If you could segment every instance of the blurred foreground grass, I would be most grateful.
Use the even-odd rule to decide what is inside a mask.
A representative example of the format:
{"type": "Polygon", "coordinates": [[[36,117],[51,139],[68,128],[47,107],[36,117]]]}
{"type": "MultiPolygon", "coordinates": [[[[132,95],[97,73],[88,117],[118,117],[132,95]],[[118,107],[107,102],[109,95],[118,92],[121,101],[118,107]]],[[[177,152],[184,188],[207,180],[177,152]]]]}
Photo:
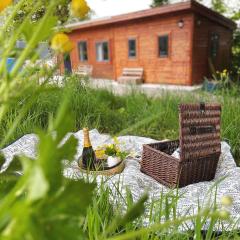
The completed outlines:
{"type": "MultiPolygon", "coordinates": [[[[84,81],[72,76],[63,88],[53,85],[46,85],[44,91],[39,93],[36,98],[31,98],[31,92],[26,93],[17,104],[11,106],[0,127],[3,138],[16,120],[17,116],[22,113],[23,102],[31,101],[31,107],[27,110],[11,136],[5,144],[7,145],[23,135],[29,133],[37,132],[40,138],[39,150],[36,162],[20,156],[20,161],[25,175],[19,178],[9,174],[0,176],[0,228],[0,236],[4,239],[64,239],[78,240],[87,239],[93,240],[102,239],[122,240],[127,239],[155,240],[160,239],[211,239],[220,235],[219,239],[238,238],[238,232],[231,229],[238,220],[231,221],[228,217],[228,213],[218,203],[220,199],[216,200],[217,185],[212,187],[209,191],[211,198],[206,206],[199,205],[199,211],[195,214],[179,215],[177,208],[179,197],[178,190],[170,191],[166,194],[161,193],[158,199],[147,201],[147,195],[143,196],[139,201],[134,203],[132,193],[127,189],[121,189],[119,183],[111,188],[107,187],[105,180],[96,187],[96,182],[90,183],[88,178],[83,181],[73,181],[66,179],[62,176],[61,160],[66,158],[72,161],[77,145],[76,139],[72,138],[59,148],[59,143],[64,135],[70,131],[76,131],[85,126],[98,129],[102,132],[115,134],[141,135],[158,139],[178,137],[178,104],[183,102],[218,101],[223,104],[222,123],[222,136],[229,139],[234,151],[235,157],[239,156],[239,148],[238,135],[240,123],[240,113],[236,106],[239,101],[238,97],[234,99],[228,95],[210,96],[201,92],[186,94],[163,93],[162,97],[152,99],[135,92],[125,96],[116,96],[105,90],[95,90],[88,87],[84,81]],[[229,221],[229,228],[220,227],[225,220],[229,221]],[[51,131],[57,131],[57,138],[52,138],[51,131]],[[222,232],[214,231],[215,227],[222,228],[222,232]],[[194,225],[191,229],[187,226],[190,222],[194,225]],[[202,230],[207,223],[207,230],[202,230]],[[122,191],[126,191],[126,195],[122,195],[122,191]]],[[[19,168],[19,164],[9,169],[19,168]]]]}

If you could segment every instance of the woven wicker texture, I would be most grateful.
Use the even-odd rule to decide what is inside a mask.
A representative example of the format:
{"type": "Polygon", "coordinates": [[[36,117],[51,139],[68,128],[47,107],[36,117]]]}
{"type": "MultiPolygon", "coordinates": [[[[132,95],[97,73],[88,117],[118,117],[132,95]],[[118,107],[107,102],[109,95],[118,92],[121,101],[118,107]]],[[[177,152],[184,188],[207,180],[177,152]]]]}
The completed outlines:
{"type": "Polygon", "coordinates": [[[202,105],[202,110],[200,105],[180,105],[179,109],[180,115],[180,150],[181,148],[180,157],[181,161],[187,161],[191,159],[194,159],[221,152],[220,137],[220,125],[221,105],[202,105]]]}
{"type": "Polygon", "coordinates": [[[197,104],[199,105],[188,104],[188,105],[179,105],[179,113],[180,135],[179,141],[170,141],[144,145],[141,167],[141,171],[152,177],[163,184],[173,188],[177,186],[182,187],[194,183],[202,181],[208,181],[214,178],[219,157],[221,152],[220,135],[220,126],[221,106],[217,104],[197,104]],[[170,155],[180,146],[180,158],[178,159],[170,155]]]}

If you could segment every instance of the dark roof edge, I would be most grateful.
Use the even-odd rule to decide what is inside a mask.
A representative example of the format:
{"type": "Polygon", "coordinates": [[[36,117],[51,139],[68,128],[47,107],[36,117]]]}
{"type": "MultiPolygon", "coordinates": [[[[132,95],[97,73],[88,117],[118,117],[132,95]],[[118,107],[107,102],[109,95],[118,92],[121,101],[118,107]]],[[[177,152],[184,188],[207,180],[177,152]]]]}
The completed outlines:
{"type": "Polygon", "coordinates": [[[76,23],[65,25],[66,28],[71,30],[86,29],[94,27],[107,25],[117,23],[125,22],[151,17],[168,14],[176,12],[179,12],[188,10],[199,14],[228,28],[232,29],[232,30],[236,28],[236,23],[220,14],[210,9],[199,3],[194,0],[187,1],[178,3],[170,4],[155,8],[125,14],[99,19],[76,23]]]}
{"type": "Polygon", "coordinates": [[[191,0],[191,8],[193,12],[198,13],[203,16],[213,21],[217,22],[222,25],[233,30],[236,29],[237,25],[235,22],[219,13],[199,3],[194,0],[191,0]]]}
{"type": "Polygon", "coordinates": [[[191,1],[186,1],[188,2],[184,2],[172,4],[168,4],[160,7],[133,12],[114,16],[101,19],[97,19],[84,22],[75,23],[66,25],[65,27],[72,30],[84,29],[93,27],[98,26],[107,25],[117,23],[130,21],[138,19],[144,18],[161,15],[179,11],[184,10],[189,10],[191,7],[191,1]]]}

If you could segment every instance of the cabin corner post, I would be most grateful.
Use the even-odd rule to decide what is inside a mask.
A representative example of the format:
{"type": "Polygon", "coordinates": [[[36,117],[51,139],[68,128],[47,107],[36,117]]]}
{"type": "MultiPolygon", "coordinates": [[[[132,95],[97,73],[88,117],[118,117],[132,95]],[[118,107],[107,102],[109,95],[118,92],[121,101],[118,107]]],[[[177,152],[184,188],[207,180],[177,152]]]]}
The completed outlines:
{"type": "Polygon", "coordinates": [[[190,48],[189,65],[189,75],[187,85],[194,85],[194,71],[193,66],[194,50],[194,44],[195,22],[195,14],[193,13],[191,18],[190,33],[190,48]]]}

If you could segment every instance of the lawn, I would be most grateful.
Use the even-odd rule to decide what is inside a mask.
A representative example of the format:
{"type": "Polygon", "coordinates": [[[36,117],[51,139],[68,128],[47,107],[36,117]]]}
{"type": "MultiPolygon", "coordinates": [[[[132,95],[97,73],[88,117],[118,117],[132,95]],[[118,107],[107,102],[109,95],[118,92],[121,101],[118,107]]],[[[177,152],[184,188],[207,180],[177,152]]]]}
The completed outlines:
{"type": "MultiPolygon", "coordinates": [[[[48,132],[50,128],[49,119],[58,118],[58,109],[64,105],[63,99],[67,92],[68,103],[67,114],[62,117],[62,124],[58,130],[65,129],[64,125],[69,123],[69,115],[73,119],[72,123],[68,126],[67,131],[77,131],[85,126],[95,128],[104,133],[109,133],[114,136],[123,135],[134,135],[150,137],[156,139],[176,139],[178,135],[178,104],[184,102],[189,103],[202,101],[211,102],[220,102],[223,108],[222,113],[222,138],[228,139],[233,151],[235,159],[239,160],[240,154],[239,149],[240,111],[237,107],[240,98],[232,97],[227,93],[219,93],[215,95],[209,95],[201,91],[184,94],[175,94],[167,91],[159,98],[151,98],[133,91],[131,95],[121,96],[114,96],[110,91],[91,89],[85,84],[85,80],[81,80],[74,77],[69,78],[64,88],[48,84],[33,100],[31,94],[24,96],[25,105],[29,100],[32,106],[27,110],[5,145],[9,144],[25,134],[39,132],[43,139],[39,155],[43,154],[43,149],[49,149],[48,155],[43,158],[49,163],[45,166],[48,172],[52,165],[52,159],[54,155],[54,147],[48,137],[40,131],[48,132]]],[[[188,239],[190,237],[199,236],[195,239],[200,239],[204,236],[208,239],[215,234],[212,228],[205,232],[200,231],[205,222],[197,219],[209,219],[216,221],[216,213],[212,209],[198,215],[189,217],[196,223],[195,230],[183,231],[178,230],[181,223],[187,220],[185,215],[170,222],[169,215],[176,214],[177,200],[178,196],[171,193],[162,196],[158,200],[145,204],[148,209],[152,209],[152,215],[147,215],[143,211],[145,198],[136,205],[133,204],[133,199],[129,191],[124,202],[129,212],[121,220],[123,204],[117,201],[112,202],[112,191],[102,183],[93,196],[87,195],[90,205],[85,204],[84,211],[76,207],[81,201],[83,192],[87,193],[86,186],[90,190],[93,186],[80,181],[76,186],[65,186],[68,196],[63,196],[64,206],[76,210],[68,212],[66,219],[59,219],[59,214],[64,214],[63,207],[58,206],[60,199],[51,200],[51,195],[45,195],[40,202],[31,206],[32,211],[20,201],[15,204],[13,210],[22,214],[29,210],[25,224],[29,224],[29,219],[41,219],[33,224],[43,236],[48,236],[48,239],[67,239],[70,235],[72,239],[104,239],[108,238],[113,239],[188,239]],[[48,211],[49,215],[43,211],[41,207],[48,209],[52,200],[57,212],[48,211]],[[146,217],[149,221],[148,228],[143,228],[143,221],[146,217]],[[159,225],[161,218],[166,227],[159,225]],[[49,229],[43,226],[46,220],[49,229]],[[75,215],[79,209],[81,217],[75,215]],[[56,220],[51,219],[55,213],[56,220]],[[127,234],[121,238],[120,233],[127,234]],[[135,238],[136,232],[139,238],[135,238]]],[[[22,114],[22,100],[11,106],[0,127],[1,136],[5,136],[17,117],[22,114]]],[[[0,186],[2,198],[6,193],[10,194],[14,190],[13,186],[17,187],[15,178],[10,180],[2,178],[0,186]]],[[[222,232],[222,238],[236,236],[237,232],[222,232]]],[[[42,182],[38,179],[37,187],[41,186],[42,182]]],[[[2,204],[8,206],[9,202],[3,201],[2,204]]],[[[54,188],[57,183],[54,179],[54,188]]],[[[51,173],[50,179],[55,175],[51,173]]],[[[61,179],[60,175],[56,175],[61,179]]]]}
{"type": "MultiPolygon", "coordinates": [[[[66,88],[72,93],[69,95],[71,104],[69,109],[73,114],[74,123],[73,132],[80,130],[85,126],[98,129],[101,133],[108,133],[114,136],[125,135],[134,135],[150,137],[158,140],[165,139],[177,139],[179,134],[178,107],[179,103],[198,103],[202,101],[209,102],[217,102],[222,104],[222,138],[230,143],[235,158],[238,164],[240,157],[240,108],[236,107],[240,102],[240,97],[234,95],[230,92],[226,93],[222,92],[212,95],[200,91],[189,93],[164,92],[160,98],[150,98],[142,94],[133,91],[131,94],[124,96],[116,96],[106,90],[96,90],[85,86],[84,80],[80,81],[74,76],[69,82],[66,88]]],[[[47,91],[41,92],[32,103],[31,108],[26,112],[24,117],[9,140],[4,144],[7,145],[25,134],[35,132],[38,128],[47,130],[49,117],[55,115],[63,97],[64,91],[60,88],[56,86],[48,86],[47,91]]],[[[8,129],[11,126],[21,110],[21,101],[13,106],[0,126],[1,136],[5,136],[8,129]]]]}

